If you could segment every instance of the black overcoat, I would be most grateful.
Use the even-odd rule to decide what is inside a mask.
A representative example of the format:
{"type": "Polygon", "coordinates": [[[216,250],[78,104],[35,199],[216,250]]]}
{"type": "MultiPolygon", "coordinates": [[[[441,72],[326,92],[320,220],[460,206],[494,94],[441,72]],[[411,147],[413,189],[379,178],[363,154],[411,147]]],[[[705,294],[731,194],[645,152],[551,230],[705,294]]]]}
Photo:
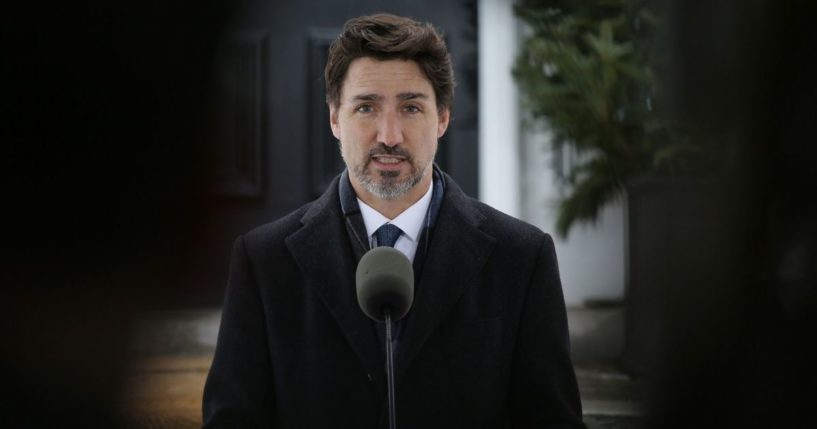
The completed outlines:
{"type": "MultiPolygon", "coordinates": [[[[465,195],[449,176],[445,175],[445,192],[416,289],[415,303],[406,318],[396,362],[397,416],[398,428],[583,428],[577,384],[570,359],[566,314],[552,238],[535,227],[501,213],[465,195]]],[[[372,324],[358,307],[355,291],[356,258],[344,225],[336,179],[321,197],[281,219],[255,229],[236,240],[215,356],[206,384],[203,407],[205,428],[342,428],[371,429],[387,427],[385,359],[372,324]]]]}

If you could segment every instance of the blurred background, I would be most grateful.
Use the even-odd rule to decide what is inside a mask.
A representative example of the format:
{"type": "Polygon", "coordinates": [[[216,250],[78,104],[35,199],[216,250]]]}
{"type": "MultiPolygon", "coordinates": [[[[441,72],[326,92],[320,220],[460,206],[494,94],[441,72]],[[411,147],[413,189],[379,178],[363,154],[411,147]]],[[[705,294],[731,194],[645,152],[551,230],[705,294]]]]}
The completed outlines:
{"type": "Polygon", "coordinates": [[[2,18],[2,136],[4,156],[3,325],[1,427],[48,427],[73,423],[87,427],[180,428],[199,427],[202,389],[215,344],[232,240],[243,232],[281,216],[319,195],[343,166],[327,123],[322,74],[328,46],[348,18],[379,11],[410,16],[442,28],[454,61],[457,84],[452,126],[440,143],[437,161],[470,195],[554,234],[568,312],[572,346],[588,428],[692,427],[815,427],[817,294],[817,146],[812,124],[817,117],[812,4],[797,1],[557,0],[360,1],[232,2],[209,0],[193,6],[179,2],[146,3],[16,4],[2,18]]]}

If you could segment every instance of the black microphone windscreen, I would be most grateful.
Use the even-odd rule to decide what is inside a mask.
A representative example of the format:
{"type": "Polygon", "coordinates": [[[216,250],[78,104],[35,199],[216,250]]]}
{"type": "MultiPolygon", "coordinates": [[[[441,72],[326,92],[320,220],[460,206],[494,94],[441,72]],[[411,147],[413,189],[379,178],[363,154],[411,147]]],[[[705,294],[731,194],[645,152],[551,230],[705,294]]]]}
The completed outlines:
{"type": "Polygon", "coordinates": [[[358,302],[362,310],[368,317],[380,321],[384,320],[384,309],[389,308],[393,322],[399,320],[407,314],[413,302],[414,290],[414,275],[412,265],[406,256],[394,248],[384,246],[371,249],[361,258],[356,271],[356,286],[358,302]]]}

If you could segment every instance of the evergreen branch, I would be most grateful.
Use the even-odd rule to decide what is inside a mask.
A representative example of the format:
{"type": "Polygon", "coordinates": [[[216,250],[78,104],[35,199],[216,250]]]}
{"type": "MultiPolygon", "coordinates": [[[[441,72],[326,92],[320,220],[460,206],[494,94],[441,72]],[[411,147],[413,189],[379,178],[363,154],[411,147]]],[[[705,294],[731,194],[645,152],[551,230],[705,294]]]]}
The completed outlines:
{"type": "Polygon", "coordinates": [[[571,189],[570,194],[560,201],[556,225],[556,232],[560,237],[565,238],[573,224],[580,221],[595,221],[601,208],[621,194],[623,190],[620,179],[612,167],[611,163],[598,159],[582,165],[581,173],[571,179],[576,182],[571,189]]]}

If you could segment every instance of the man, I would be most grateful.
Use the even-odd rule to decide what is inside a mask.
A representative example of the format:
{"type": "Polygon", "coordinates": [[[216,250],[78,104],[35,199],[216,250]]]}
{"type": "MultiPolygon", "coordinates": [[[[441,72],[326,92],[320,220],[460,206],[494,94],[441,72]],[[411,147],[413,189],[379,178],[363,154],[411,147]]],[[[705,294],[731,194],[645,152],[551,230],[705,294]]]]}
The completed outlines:
{"type": "Polygon", "coordinates": [[[397,328],[396,377],[397,422],[403,428],[466,427],[522,427],[563,428],[583,427],[575,376],[570,362],[565,310],[552,240],[541,231],[465,196],[452,179],[432,164],[438,141],[449,123],[453,98],[453,78],[450,59],[440,35],[429,25],[390,15],[373,15],[350,20],[331,47],[325,74],[332,132],[338,139],[347,168],[320,198],[277,221],[254,230],[236,240],[216,353],[205,389],[204,406],[205,427],[379,428],[385,425],[387,411],[382,326],[371,322],[357,306],[354,277],[357,261],[371,246],[392,245],[413,261],[416,281],[414,306],[397,328]]]}

